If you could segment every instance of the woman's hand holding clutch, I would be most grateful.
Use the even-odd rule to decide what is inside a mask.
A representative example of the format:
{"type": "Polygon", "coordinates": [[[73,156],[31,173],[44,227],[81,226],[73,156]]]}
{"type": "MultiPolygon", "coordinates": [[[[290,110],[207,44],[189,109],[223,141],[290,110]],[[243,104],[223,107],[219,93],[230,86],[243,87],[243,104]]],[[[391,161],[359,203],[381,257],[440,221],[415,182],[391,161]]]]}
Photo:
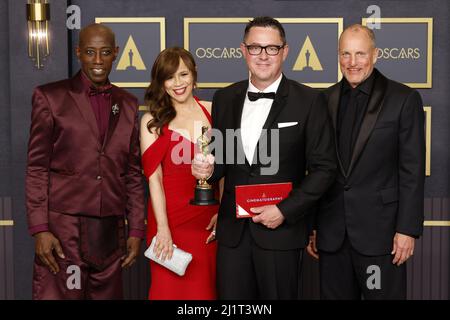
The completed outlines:
{"type": "Polygon", "coordinates": [[[174,248],[170,230],[168,227],[161,227],[163,228],[158,228],[158,230],[156,236],[156,242],[153,251],[158,259],[160,257],[163,262],[166,258],[169,260],[172,258],[174,248]]]}

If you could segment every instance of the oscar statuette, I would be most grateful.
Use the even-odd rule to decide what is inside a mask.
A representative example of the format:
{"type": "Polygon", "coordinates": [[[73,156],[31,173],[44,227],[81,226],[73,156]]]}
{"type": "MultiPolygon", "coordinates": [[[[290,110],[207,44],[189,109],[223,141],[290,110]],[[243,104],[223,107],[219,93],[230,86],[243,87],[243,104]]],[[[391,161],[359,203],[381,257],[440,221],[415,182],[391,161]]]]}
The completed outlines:
{"type": "MultiPolygon", "coordinates": [[[[199,179],[195,188],[194,194],[194,198],[190,200],[190,204],[195,205],[215,205],[219,203],[219,201],[215,199],[215,190],[211,185],[207,183],[206,179],[199,179]]],[[[197,140],[197,144],[202,154],[206,157],[209,153],[209,149],[208,145],[209,145],[211,141],[207,135],[208,127],[204,126],[202,128],[202,134],[197,140]]]]}

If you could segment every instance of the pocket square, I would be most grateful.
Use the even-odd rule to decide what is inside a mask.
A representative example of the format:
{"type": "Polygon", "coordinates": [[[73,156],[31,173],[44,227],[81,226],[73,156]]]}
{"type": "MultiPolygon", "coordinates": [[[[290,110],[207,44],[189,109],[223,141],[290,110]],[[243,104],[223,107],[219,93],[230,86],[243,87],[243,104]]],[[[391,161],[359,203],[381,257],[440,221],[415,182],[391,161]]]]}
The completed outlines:
{"type": "Polygon", "coordinates": [[[297,125],[299,123],[297,122],[283,122],[281,123],[282,122],[278,123],[278,128],[283,128],[297,125]]]}

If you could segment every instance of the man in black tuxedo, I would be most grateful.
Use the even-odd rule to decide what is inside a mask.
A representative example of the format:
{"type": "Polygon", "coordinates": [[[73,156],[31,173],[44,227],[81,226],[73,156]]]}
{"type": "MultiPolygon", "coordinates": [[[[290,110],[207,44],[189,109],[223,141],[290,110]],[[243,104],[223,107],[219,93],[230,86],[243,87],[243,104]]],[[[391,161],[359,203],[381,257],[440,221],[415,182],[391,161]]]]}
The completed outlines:
{"type": "Polygon", "coordinates": [[[424,115],[421,97],[417,91],[386,78],[374,66],[378,56],[373,31],[361,25],[352,25],[342,33],[339,43],[339,62],[344,78],[340,82],[326,90],[328,109],[334,128],[339,169],[336,181],[321,200],[316,218],[317,234],[311,237],[311,242],[307,249],[310,254],[320,258],[321,298],[326,299],[406,299],[406,266],[404,262],[413,255],[415,239],[422,235],[423,223],[424,175],[425,142],[424,135],[424,115]]]}
{"type": "Polygon", "coordinates": [[[282,65],[288,54],[284,29],[278,21],[269,17],[257,17],[247,24],[241,48],[250,72],[250,78],[215,92],[212,109],[213,127],[219,131],[224,140],[224,146],[215,150],[216,163],[213,167],[200,155],[196,155],[192,169],[194,176],[199,179],[210,177],[208,181],[213,182],[225,177],[224,190],[219,211],[217,227],[218,250],[217,255],[217,275],[218,295],[220,299],[298,299],[298,282],[303,250],[308,242],[305,218],[307,210],[312,207],[335,179],[336,163],[331,128],[323,95],[317,91],[286,78],[282,73],[282,65]],[[293,188],[288,197],[276,205],[261,206],[251,209],[256,216],[246,219],[236,219],[235,187],[240,185],[276,183],[292,182],[293,188]],[[262,154],[270,154],[271,162],[267,164],[262,154]],[[237,134],[230,138],[229,130],[237,134]],[[241,154],[243,161],[238,161],[241,154]]]}

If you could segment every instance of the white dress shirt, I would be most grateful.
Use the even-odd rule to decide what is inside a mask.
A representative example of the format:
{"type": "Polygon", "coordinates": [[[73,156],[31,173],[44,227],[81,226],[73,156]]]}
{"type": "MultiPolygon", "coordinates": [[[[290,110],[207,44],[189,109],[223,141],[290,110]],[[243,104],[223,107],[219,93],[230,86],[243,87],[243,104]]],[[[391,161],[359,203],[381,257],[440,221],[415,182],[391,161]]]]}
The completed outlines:
{"type": "MultiPolygon", "coordinates": [[[[263,126],[267,118],[274,100],[273,99],[261,98],[255,101],[250,101],[246,93],[241,120],[241,134],[243,147],[247,161],[252,164],[253,159],[256,146],[260,137],[263,126]]],[[[248,91],[253,92],[262,92],[266,93],[271,92],[276,92],[283,76],[281,74],[278,79],[262,91],[258,90],[251,82],[251,78],[249,81],[248,91]]]]}

